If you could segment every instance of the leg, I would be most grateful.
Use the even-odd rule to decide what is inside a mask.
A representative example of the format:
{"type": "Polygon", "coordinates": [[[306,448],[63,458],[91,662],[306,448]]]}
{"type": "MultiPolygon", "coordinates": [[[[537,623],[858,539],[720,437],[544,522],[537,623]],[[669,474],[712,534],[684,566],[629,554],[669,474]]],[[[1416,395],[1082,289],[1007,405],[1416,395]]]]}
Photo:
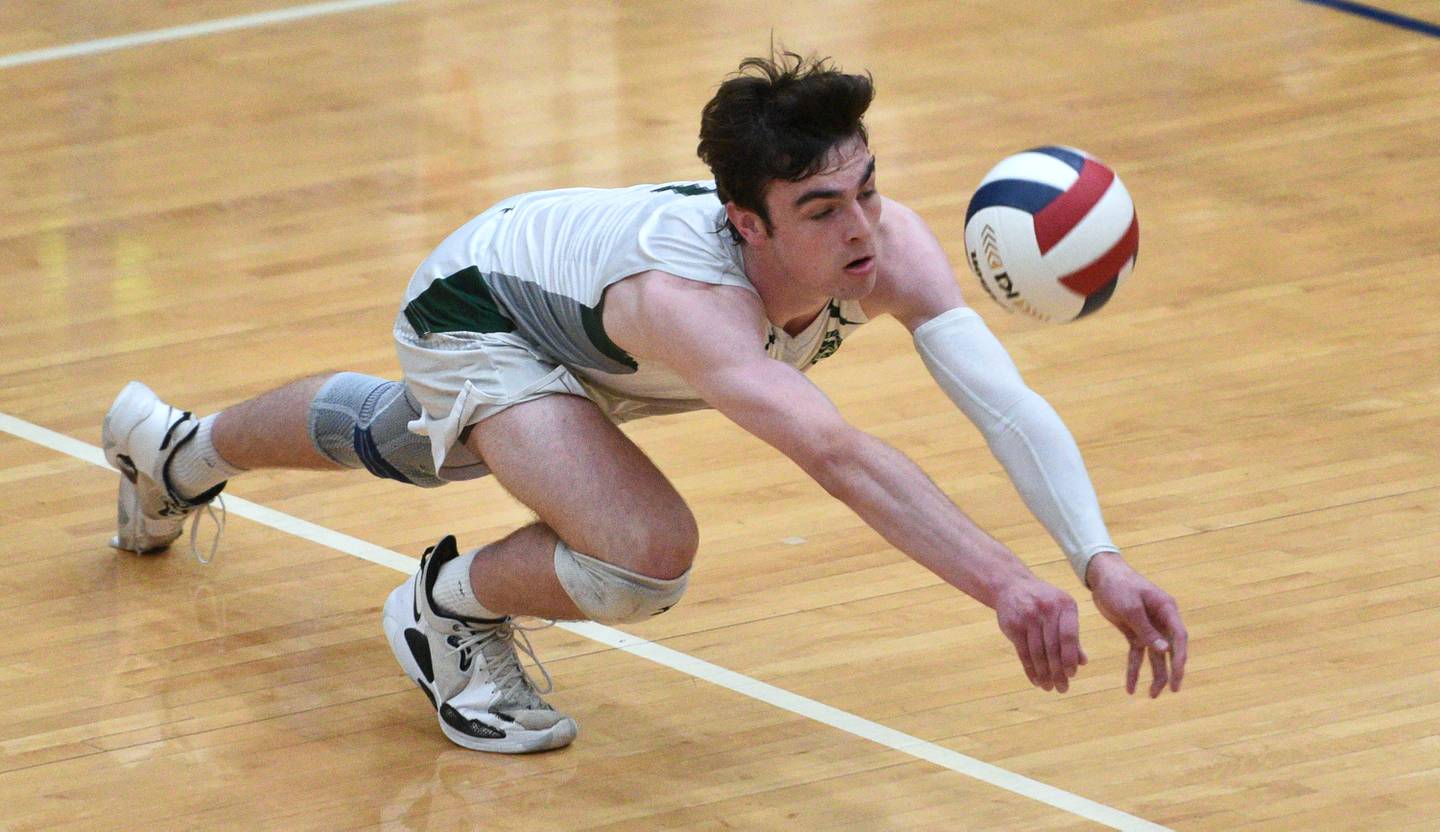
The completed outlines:
{"type": "Polygon", "coordinates": [[[233,466],[247,470],[267,468],[338,469],[342,466],[320,452],[312,440],[309,428],[311,406],[321,388],[333,378],[335,374],[325,374],[296,381],[226,409],[217,414],[212,430],[212,439],[215,451],[233,466]]]}
{"type": "Polygon", "coordinates": [[[462,556],[451,536],[425,552],[416,574],[391,593],[381,614],[387,639],[400,666],[427,696],[445,736],[465,748],[501,752],[535,751],[567,745],[576,735],[575,721],[549,707],[523,669],[516,652],[527,648],[510,615],[590,619],[587,609],[621,616],[660,610],[677,598],[697,545],[694,520],[674,489],[634,445],[587,399],[581,383],[513,332],[481,332],[417,335],[397,323],[397,351],[409,391],[420,405],[432,450],[476,470],[480,459],[511,493],[539,514],[540,520],[487,547],[462,556]]]}
{"type": "Polygon", "coordinates": [[[657,579],[676,579],[689,569],[699,544],[694,516],[666,478],[640,450],[589,401],[576,396],[552,395],[514,406],[476,425],[466,442],[509,492],[537,514],[541,521],[483,549],[471,564],[472,587],[480,604],[502,614],[585,619],[555,573],[556,543],[562,541],[574,550],[637,574],[657,579]]]}
{"type": "Polygon", "coordinates": [[[634,444],[604,417],[593,403],[576,395],[553,394],[513,405],[475,425],[465,442],[509,491],[538,514],[540,520],[475,553],[467,571],[451,536],[427,551],[415,576],[395,590],[384,605],[384,631],[397,660],[435,706],[441,730],[450,740],[470,749],[510,753],[558,748],[572,741],[578,731],[573,720],[551,709],[520,667],[510,615],[589,619],[584,608],[596,609],[593,598],[577,605],[575,587],[585,581],[557,576],[563,542],[572,564],[589,564],[600,581],[641,593],[656,586],[672,593],[694,558],[698,537],[693,517],[673,487],[634,444]],[[473,596],[489,611],[504,617],[487,620],[461,616],[436,605],[436,587],[467,579],[473,596]]]}
{"type": "Polygon", "coordinates": [[[106,457],[121,473],[117,534],[111,545],[133,552],[163,551],[182,531],[186,518],[218,496],[228,478],[242,471],[261,468],[337,469],[365,467],[377,475],[426,486],[442,484],[433,470],[427,443],[404,429],[408,421],[418,415],[400,383],[352,373],[338,373],[302,379],[200,420],[169,406],[138,381],[127,385],[108,411],[102,431],[106,457]]]}
{"type": "Polygon", "coordinates": [[[417,403],[410,397],[403,384],[353,372],[342,372],[302,379],[222,411],[215,419],[214,448],[222,457],[241,468],[294,468],[320,470],[364,468],[376,476],[424,487],[435,487],[444,483],[435,472],[428,440],[408,431],[408,424],[421,415],[417,403]]]}

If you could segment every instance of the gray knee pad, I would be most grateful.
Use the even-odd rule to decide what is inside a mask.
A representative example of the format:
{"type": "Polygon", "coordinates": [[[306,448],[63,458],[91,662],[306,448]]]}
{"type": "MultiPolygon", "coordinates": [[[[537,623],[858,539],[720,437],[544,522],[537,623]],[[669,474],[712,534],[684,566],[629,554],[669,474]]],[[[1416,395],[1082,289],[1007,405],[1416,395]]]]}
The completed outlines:
{"type": "Polygon", "coordinates": [[[402,383],[345,371],[334,376],[320,389],[310,406],[308,421],[309,435],[316,449],[336,463],[349,468],[364,468],[374,475],[424,487],[437,487],[445,482],[436,475],[428,439],[409,432],[407,425],[422,414],[402,383]]]}
{"type": "Polygon", "coordinates": [[[554,562],[557,578],[578,609],[590,620],[602,623],[620,623],[640,621],[666,611],[679,601],[688,583],[689,570],[673,580],[657,579],[627,570],[572,550],[564,542],[558,542],[555,551],[554,562]]]}

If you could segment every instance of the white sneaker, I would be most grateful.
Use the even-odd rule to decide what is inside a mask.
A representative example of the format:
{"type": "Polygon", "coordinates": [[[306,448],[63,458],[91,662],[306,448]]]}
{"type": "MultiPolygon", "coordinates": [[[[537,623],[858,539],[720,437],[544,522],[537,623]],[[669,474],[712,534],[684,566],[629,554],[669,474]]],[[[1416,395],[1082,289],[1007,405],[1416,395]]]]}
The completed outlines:
{"type": "Polygon", "coordinates": [[[402,668],[426,694],[437,713],[440,729],[449,740],[468,749],[504,753],[522,753],[560,748],[572,742],[579,730],[574,720],[550,707],[539,695],[550,691],[550,678],[534,654],[523,631],[509,618],[486,620],[453,616],[437,610],[430,595],[441,566],[459,556],[454,536],[448,536],[426,551],[416,574],[392,592],[384,605],[383,624],[388,643],[402,668]],[[533,658],[548,683],[543,691],[537,690],[520,664],[515,636],[521,636],[520,648],[533,658]]]}
{"type": "MultiPolygon", "coordinates": [[[[109,543],[115,548],[141,553],[151,553],[164,550],[181,535],[187,517],[216,498],[224,488],[225,482],[192,499],[184,498],[172,489],[168,475],[168,466],[176,450],[193,439],[200,423],[188,411],[181,412],[163,402],[144,384],[132,380],[117,396],[103,422],[102,443],[106,459],[121,473],[117,506],[117,534],[109,543]]],[[[194,547],[194,530],[192,526],[192,551],[194,547]]],[[[223,516],[217,520],[223,529],[223,516]]]]}

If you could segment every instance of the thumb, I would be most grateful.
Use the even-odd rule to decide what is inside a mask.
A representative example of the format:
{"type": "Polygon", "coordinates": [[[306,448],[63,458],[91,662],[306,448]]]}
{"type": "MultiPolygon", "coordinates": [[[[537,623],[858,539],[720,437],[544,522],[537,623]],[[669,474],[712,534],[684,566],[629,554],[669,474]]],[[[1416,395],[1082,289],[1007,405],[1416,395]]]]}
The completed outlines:
{"type": "Polygon", "coordinates": [[[1131,627],[1136,636],[1137,642],[1160,652],[1165,652],[1169,650],[1169,644],[1159,631],[1152,625],[1147,614],[1142,608],[1134,614],[1130,622],[1131,627]]]}

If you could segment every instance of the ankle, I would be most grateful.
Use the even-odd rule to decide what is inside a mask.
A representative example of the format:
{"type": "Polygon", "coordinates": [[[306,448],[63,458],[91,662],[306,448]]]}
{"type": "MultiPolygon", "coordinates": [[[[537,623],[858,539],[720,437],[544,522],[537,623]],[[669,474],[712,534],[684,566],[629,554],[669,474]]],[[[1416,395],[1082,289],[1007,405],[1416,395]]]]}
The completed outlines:
{"type": "Polygon", "coordinates": [[[214,447],[212,436],[213,426],[218,414],[213,414],[200,420],[199,428],[192,439],[178,447],[168,464],[167,473],[171,487],[182,497],[191,500],[246,470],[227,462],[214,447]]]}
{"type": "Polygon", "coordinates": [[[476,549],[462,554],[440,568],[431,592],[433,602],[440,611],[452,615],[482,619],[501,619],[504,615],[486,608],[475,595],[470,574],[473,562],[480,550],[476,549]]]}

